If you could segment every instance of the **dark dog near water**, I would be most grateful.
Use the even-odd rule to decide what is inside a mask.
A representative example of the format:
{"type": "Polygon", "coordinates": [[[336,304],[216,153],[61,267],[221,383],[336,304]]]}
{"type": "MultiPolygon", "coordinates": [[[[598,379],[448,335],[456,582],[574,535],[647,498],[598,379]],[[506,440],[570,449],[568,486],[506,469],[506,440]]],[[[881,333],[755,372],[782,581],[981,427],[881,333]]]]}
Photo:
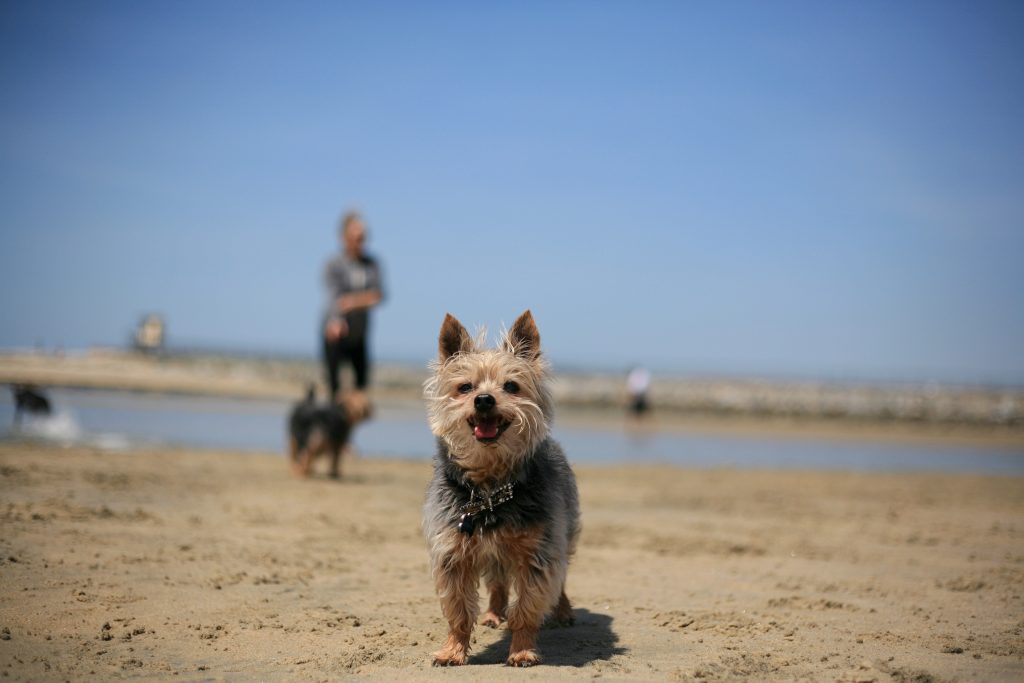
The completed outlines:
{"type": "Polygon", "coordinates": [[[331,457],[330,476],[337,479],[340,475],[340,461],[353,428],[370,415],[370,403],[363,392],[350,392],[343,395],[337,404],[317,403],[315,386],[310,386],[305,399],[294,406],[289,421],[291,467],[295,475],[308,478],[317,456],[327,454],[331,457]]]}
{"type": "Polygon", "coordinates": [[[14,425],[20,424],[23,413],[38,415],[50,415],[52,411],[50,402],[40,388],[30,384],[15,384],[11,387],[15,402],[14,425]]]}

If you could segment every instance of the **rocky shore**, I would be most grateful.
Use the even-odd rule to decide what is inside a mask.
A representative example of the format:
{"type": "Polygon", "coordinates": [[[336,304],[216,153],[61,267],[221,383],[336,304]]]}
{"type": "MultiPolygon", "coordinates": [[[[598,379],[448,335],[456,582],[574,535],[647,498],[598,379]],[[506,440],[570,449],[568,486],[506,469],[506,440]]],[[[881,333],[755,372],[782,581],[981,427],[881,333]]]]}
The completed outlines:
{"type": "MultiPolygon", "coordinates": [[[[1024,387],[961,386],[934,384],[877,384],[747,379],[715,379],[656,376],[650,391],[651,404],[659,413],[706,416],[858,421],[992,427],[1024,432],[1024,387]]],[[[280,359],[209,354],[179,354],[147,355],[108,349],[94,349],[80,354],[0,353],[0,383],[28,382],[48,386],[106,388],[177,393],[289,399],[302,395],[305,385],[320,378],[319,366],[314,359],[280,359]]],[[[611,374],[562,372],[557,369],[553,389],[557,405],[573,408],[617,408],[625,405],[624,377],[611,374]]],[[[375,391],[385,396],[416,398],[427,375],[425,368],[383,363],[375,371],[375,391]]]]}

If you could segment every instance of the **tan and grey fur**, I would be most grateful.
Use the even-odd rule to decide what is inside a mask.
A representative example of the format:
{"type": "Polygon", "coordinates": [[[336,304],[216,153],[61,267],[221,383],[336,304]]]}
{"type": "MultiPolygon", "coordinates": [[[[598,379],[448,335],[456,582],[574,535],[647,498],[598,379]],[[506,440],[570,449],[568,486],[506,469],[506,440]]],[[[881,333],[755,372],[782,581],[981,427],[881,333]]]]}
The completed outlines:
{"type": "Polygon", "coordinates": [[[540,662],[535,640],[546,614],[567,625],[573,622],[573,611],[565,592],[566,572],[580,533],[578,496],[575,478],[561,447],[548,435],[553,408],[547,386],[547,365],[540,352],[540,337],[530,311],[525,311],[495,349],[482,349],[482,338],[475,341],[454,317],[446,315],[439,338],[439,356],[433,367],[435,373],[425,386],[431,428],[437,439],[438,449],[424,510],[424,531],[430,550],[433,577],[449,629],[446,642],[434,656],[434,665],[461,665],[467,662],[471,633],[478,616],[478,582],[482,575],[491,596],[482,623],[496,628],[506,620],[512,635],[507,665],[529,666],[540,662]],[[494,494],[511,482],[513,497],[478,513],[471,533],[458,530],[465,504],[494,494]]]}

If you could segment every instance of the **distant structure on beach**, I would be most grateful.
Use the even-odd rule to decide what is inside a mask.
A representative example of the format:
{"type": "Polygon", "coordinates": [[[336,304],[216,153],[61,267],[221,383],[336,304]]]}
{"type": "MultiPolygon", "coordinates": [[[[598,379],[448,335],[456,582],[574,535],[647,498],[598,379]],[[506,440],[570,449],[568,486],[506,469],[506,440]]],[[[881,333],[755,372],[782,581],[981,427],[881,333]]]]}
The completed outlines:
{"type": "Polygon", "coordinates": [[[162,350],[165,339],[165,324],[163,318],[156,314],[146,314],[140,321],[136,329],[134,337],[134,346],[136,350],[148,353],[153,353],[162,350]]]}
{"type": "Polygon", "coordinates": [[[648,393],[650,386],[651,377],[650,373],[647,369],[640,366],[636,366],[629,371],[627,378],[627,391],[629,395],[629,410],[637,418],[641,417],[649,410],[648,393]]]}

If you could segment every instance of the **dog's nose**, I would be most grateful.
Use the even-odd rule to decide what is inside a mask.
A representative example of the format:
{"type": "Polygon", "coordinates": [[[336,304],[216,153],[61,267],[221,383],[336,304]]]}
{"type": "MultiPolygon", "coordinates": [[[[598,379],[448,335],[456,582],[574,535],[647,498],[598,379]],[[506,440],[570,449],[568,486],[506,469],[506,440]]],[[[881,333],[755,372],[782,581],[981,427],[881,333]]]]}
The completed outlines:
{"type": "Polygon", "coordinates": [[[495,398],[489,394],[480,394],[475,397],[474,402],[475,408],[478,410],[488,410],[493,408],[496,403],[495,398]]]}

